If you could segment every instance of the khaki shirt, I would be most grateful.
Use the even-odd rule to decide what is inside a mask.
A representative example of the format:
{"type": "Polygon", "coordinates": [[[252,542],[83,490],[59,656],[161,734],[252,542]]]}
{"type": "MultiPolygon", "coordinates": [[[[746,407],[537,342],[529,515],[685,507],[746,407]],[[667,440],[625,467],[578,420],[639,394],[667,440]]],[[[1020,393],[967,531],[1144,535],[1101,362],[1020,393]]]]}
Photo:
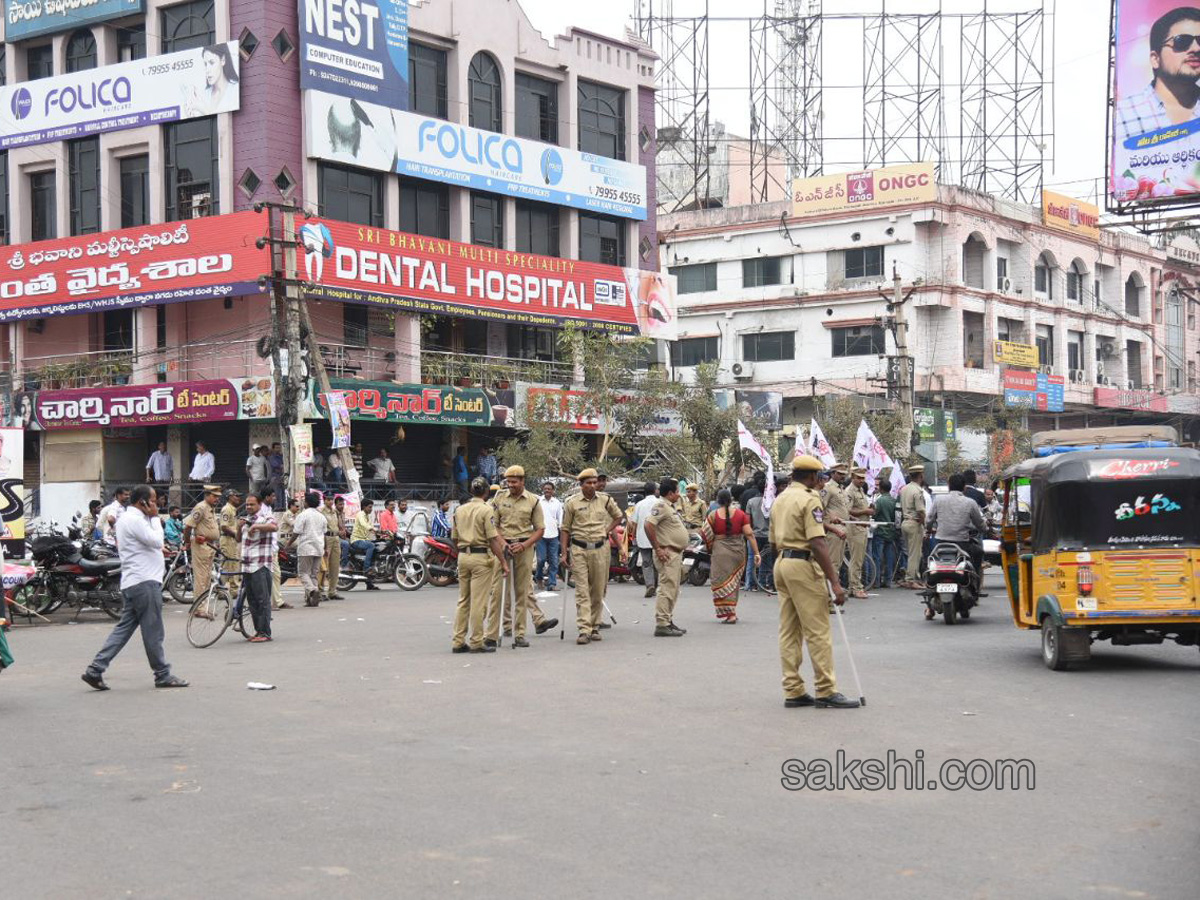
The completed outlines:
{"type": "Polygon", "coordinates": [[[334,508],[329,508],[322,505],[320,508],[321,515],[325,518],[327,525],[326,539],[340,539],[341,517],[334,508]]]}
{"type": "Polygon", "coordinates": [[[900,501],[902,516],[902,520],[917,519],[919,513],[925,513],[925,496],[923,488],[914,482],[908,482],[900,492],[900,501]]]}
{"type": "Polygon", "coordinates": [[[707,514],[707,505],[698,498],[693,502],[684,497],[677,502],[677,507],[686,526],[691,529],[695,529],[701,527],[707,514]]]}
{"type": "Polygon", "coordinates": [[[507,489],[500,492],[490,503],[497,513],[498,526],[501,536],[507,540],[523,540],[528,538],[536,531],[544,528],[544,513],[538,496],[526,490],[515,499],[507,489]]]}
{"type": "Polygon", "coordinates": [[[603,540],[613,522],[621,520],[621,512],[610,496],[598,490],[592,500],[586,499],[582,493],[573,496],[565,502],[562,529],[569,532],[571,539],[592,543],[603,540]]]}
{"type": "Polygon", "coordinates": [[[824,521],[825,513],[818,493],[801,484],[793,483],[775,499],[769,519],[769,534],[772,545],[778,549],[809,550],[812,539],[825,536],[824,521]]]}
{"type": "MultiPolygon", "coordinates": [[[[849,510],[866,508],[871,506],[871,502],[861,488],[853,484],[845,492],[849,510]]],[[[851,514],[851,518],[859,520],[867,520],[870,514],[865,514],[855,515],[851,514]]]]}
{"type": "Polygon", "coordinates": [[[221,527],[221,550],[227,556],[233,558],[240,558],[240,540],[236,537],[231,537],[223,530],[227,528],[233,529],[236,534],[239,527],[237,520],[237,508],[230,503],[226,503],[222,508],[219,515],[219,523],[221,527]]]}
{"type": "Polygon", "coordinates": [[[673,505],[664,499],[660,499],[650,511],[647,523],[654,525],[657,545],[663,548],[675,551],[681,551],[687,547],[689,539],[689,535],[681,514],[673,505]]]}
{"type": "Polygon", "coordinates": [[[190,526],[195,534],[210,541],[218,539],[220,535],[216,513],[213,507],[202,499],[193,509],[185,520],[185,525],[190,526]]]}
{"type": "Polygon", "coordinates": [[[831,516],[835,517],[842,521],[850,519],[849,512],[851,507],[847,492],[843,487],[831,479],[827,484],[824,502],[825,512],[831,516]]]}
{"type": "Polygon", "coordinates": [[[278,522],[278,538],[282,541],[290,538],[294,531],[294,523],[296,515],[289,510],[285,510],[280,516],[278,522]]]}
{"type": "Polygon", "coordinates": [[[458,505],[453,515],[452,538],[460,550],[469,547],[487,547],[491,539],[499,535],[496,510],[481,498],[476,497],[467,503],[458,505]]]}

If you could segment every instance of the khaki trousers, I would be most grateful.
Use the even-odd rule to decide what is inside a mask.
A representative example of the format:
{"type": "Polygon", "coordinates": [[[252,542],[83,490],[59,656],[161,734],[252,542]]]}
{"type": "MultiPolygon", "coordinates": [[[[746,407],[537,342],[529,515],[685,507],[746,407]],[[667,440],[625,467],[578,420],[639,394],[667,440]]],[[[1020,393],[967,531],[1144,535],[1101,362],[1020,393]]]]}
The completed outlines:
{"type": "Polygon", "coordinates": [[[860,592],[864,590],[863,579],[863,570],[867,549],[867,527],[857,526],[849,526],[848,539],[850,550],[850,560],[849,587],[852,592],[856,591],[860,592]]]}
{"type": "Polygon", "coordinates": [[[340,572],[340,542],[338,538],[326,536],[325,543],[324,565],[318,579],[318,589],[329,595],[337,593],[337,583],[340,572]]]}
{"type": "Polygon", "coordinates": [[[487,640],[498,640],[502,617],[505,631],[512,630],[514,637],[525,636],[529,605],[532,601],[533,587],[533,569],[536,562],[536,553],[532,548],[509,558],[511,573],[509,582],[515,591],[515,597],[507,597],[501,610],[501,601],[504,590],[505,577],[499,564],[495,566],[494,581],[488,606],[486,636],[487,640]],[[514,629],[513,614],[514,604],[516,609],[516,623],[514,629]]]}
{"type": "Polygon", "coordinates": [[[453,646],[458,647],[468,643],[468,625],[472,649],[481,648],[484,642],[484,618],[494,577],[493,568],[494,557],[490,554],[463,553],[458,556],[458,576],[460,591],[454,619],[453,646]]]}
{"type": "Polygon", "coordinates": [[[656,608],[656,625],[661,626],[671,625],[673,618],[673,612],[677,602],[682,570],[682,551],[671,550],[669,559],[664,562],[655,555],[655,565],[657,577],[656,608]]]}
{"type": "Polygon", "coordinates": [[[816,697],[826,697],[836,692],[830,622],[828,585],[818,564],[814,560],[780,559],[775,564],[774,575],[780,603],[780,619],[779,642],[784,698],[796,698],[807,692],[800,669],[803,658],[803,644],[807,643],[815,678],[816,697]]]}
{"type": "MultiPolygon", "coordinates": [[[[840,573],[844,560],[846,544],[846,539],[840,538],[830,533],[827,533],[827,542],[830,555],[830,559],[836,572],[840,573]]],[[[847,530],[855,526],[841,526],[847,530]]]]}
{"type": "Polygon", "coordinates": [[[272,560],[270,568],[272,577],[271,600],[273,609],[279,609],[283,602],[281,592],[281,574],[277,557],[272,560]]]}
{"type": "Polygon", "coordinates": [[[923,547],[923,526],[914,519],[905,519],[900,526],[905,543],[907,554],[906,580],[910,582],[916,582],[919,578],[920,565],[923,547]]]}
{"type": "Polygon", "coordinates": [[[603,611],[604,593],[608,582],[610,549],[606,541],[603,546],[588,551],[576,546],[571,546],[571,572],[574,579],[577,611],[577,627],[580,634],[598,633],[603,611]]]}
{"type": "Polygon", "coordinates": [[[191,560],[193,575],[193,597],[198,598],[207,591],[211,583],[214,564],[215,548],[210,544],[200,544],[193,542],[191,548],[191,560]]]}
{"type": "MultiPolygon", "coordinates": [[[[242,567],[240,556],[240,545],[226,537],[222,539],[221,552],[227,557],[222,566],[222,572],[227,573],[240,571],[242,567]]],[[[231,597],[235,598],[240,591],[241,575],[227,575],[225,579],[230,591],[231,597]]]]}

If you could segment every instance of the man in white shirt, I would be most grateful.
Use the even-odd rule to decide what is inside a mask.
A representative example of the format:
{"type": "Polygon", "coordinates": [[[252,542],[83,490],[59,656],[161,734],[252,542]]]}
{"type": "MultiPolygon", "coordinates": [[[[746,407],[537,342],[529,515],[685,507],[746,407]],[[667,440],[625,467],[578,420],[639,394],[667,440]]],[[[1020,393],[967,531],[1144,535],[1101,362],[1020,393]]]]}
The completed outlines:
{"type": "Polygon", "coordinates": [[[188,682],[172,674],[163,651],[164,631],[162,613],[162,582],[164,570],[163,544],[164,538],[154,489],[145,484],[133,488],[128,514],[119,517],[116,537],[121,563],[121,590],[124,600],[121,617],[101,649],[81,677],[84,682],[99,691],[109,690],[102,676],[113,660],[140,627],[145,651],[154,674],[155,686],[161,688],[188,687],[188,682]]]}
{"type": "Polygon", "coordinates": [[[173,479],[173,460],[167,450],[166,442],[159,442],[156,449],[149,458],[146,465],[147,480],[152,483],[158,483],[169,484],[173,479]]]}
{"type": "Polygon", "coordinates": [[[543,534],[537,545],[537,567],[535,571],[535,580],[540,584],[544,584],[547,591],[552,591],[556,589],[559,565],[560,549],[560,532],[563,515],[563,504],[555,495],[554,483],[548,480],[542,484],[542,496],[539,501],[543,509],[544,529],[543,534]]]}
{"type": "Polygon", "coordinates": [[[115,547],[117,543],[115,528],[118,521],[126,511],[126,507],[129,502],[130,493],[127,488],[118,488],[114,493],[113,498],[109,505],[102,509],[99,519],[98,526],[101,530],[101,537],[104,543],[115,547]]]}
{"type": "Polygon", "coordinates": [[[212,453],[207,450],[206,445],[202,442],[196,442],[196,453],[193,466],[189,475],[189,481],[204,482],[211,480],[215,470],[215,458],[212,453]]]}
{"type": "Polygon", "coordinates": [[[380,448],[376,458],[372,459],[368,464],[372,471],[372,478],[377,481],[391,483],[395,483],[395,467],[385,448],[380,448]]]}
{"type": "Polygon", "coordinates": [[[261,497],[265,491],[269,481],[270,473],[270,467],[266,452],[267,448],[263,445],[255,444],[246,462],[246,471],[249,483],[249,493],[261,497]]]}
{"type": "Polygon", "coordinates": [[[658,486],[648,481],[644,486],[645,496],[635,505],[631,525],[637,527],[636,540],[646,588],[645,597],[655,597],[657,587],[653,548],[652,544],[645,530],[645,524],[658,501],[657,491],[658,486]]]}
{"type": "Polygon", "coordinates": [[[320,510],[321,496],[318,492],[308,492],[305,497],[305,509],[297,515],[292,523],[292,531],[296,540],[297,572],[305,593],[305,605],[313,607],[318,605],[320,598],[317,582],[321,561],[325,551],[325,538],[327,530],[327,522],[320,510]]]}

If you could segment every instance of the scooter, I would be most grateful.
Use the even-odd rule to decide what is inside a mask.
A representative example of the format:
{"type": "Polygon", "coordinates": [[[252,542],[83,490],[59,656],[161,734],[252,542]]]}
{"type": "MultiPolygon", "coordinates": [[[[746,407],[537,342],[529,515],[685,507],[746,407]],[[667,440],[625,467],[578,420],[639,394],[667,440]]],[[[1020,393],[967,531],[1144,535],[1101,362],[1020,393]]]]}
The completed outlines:
{"type": "Polygon", "coordinates": [[[694,586],[703,586],[710,576],[711,566],[711,555],[699,533],[693,533],[689,539],[689,543],[682,556],[682,574],[681,579],[694,586]]]}
{"type": "Polygon", "coordinates": [[[971,609],[977,605],[980,591],[980,577],[968,553],[955,544],[941,543],[934,547],[929,556],[927,564],[926,581],[927,587],[922,593],[924,604],[936,615],[942,615],[946,625],[953,625],[959,616],[964,620],[969,619],[971,609]]]}

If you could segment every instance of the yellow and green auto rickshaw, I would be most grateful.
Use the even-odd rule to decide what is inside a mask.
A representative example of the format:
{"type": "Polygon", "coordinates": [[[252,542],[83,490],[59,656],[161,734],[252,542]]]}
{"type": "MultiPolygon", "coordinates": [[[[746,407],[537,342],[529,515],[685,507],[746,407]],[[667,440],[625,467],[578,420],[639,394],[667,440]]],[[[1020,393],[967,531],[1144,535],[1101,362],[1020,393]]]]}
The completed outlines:
{"type": "Polygon", "coordinates": [[[1034,436],[1035,453],[1044,454],[1010,468],[1001,475],[1005,509],[1002,542],[1003,565],[1014,621],[1020,629],[1041,629],[1043,658],[1048,667],[1058,671],[1089,660],[1092,641],[1111,640],[1114,645],[1159,644],[1168,638],[1187,646],[1200,646],[1200,607],[1196,599],[1200,566],[1200,451],[1178,447],[1173,428],[1130,427],[1050,432],[1034,436]]]}

